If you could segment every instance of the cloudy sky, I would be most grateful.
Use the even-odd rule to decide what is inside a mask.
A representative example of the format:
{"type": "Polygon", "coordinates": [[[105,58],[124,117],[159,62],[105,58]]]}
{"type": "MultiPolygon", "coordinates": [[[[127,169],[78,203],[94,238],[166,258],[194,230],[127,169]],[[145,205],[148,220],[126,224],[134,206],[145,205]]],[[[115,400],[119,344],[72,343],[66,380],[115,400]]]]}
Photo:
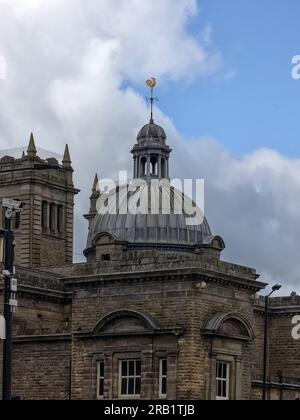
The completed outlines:
{"type": "Polygon", "coordinates": [[[206,178],[206,213],[214,233],[223,236],[227,245],[224,259],[257,268],[266,282],[280,282],[285,285],[285,292],[300,291],[300,260],[299,256],[300,230],[300,135],[298,127],[299,115],[300,82],[292,79],[292,57],[300,53],[299,26],[300,4],[298,0],[256,0],[151,0],[0,0],[0,148],[5,149],[21,147],[28,142],[30,131],[34,132],[38,147],[62,154],[66,142],[70,145],[77,185],[82,191],[76,202],[76,230],[75,259],[79,258],[86,241],[87,227],[81,215],[88,210],[88,199],[95,171],[102,177],[116,177],[118,169],[131,169],[130,147],[134,144],[137,132],[149,117],[144,80],[151,76],[158,78],[160,101],[155,112],[157,122],[164,126],[173,149],[172,176],[188,178],[206,178]]]}

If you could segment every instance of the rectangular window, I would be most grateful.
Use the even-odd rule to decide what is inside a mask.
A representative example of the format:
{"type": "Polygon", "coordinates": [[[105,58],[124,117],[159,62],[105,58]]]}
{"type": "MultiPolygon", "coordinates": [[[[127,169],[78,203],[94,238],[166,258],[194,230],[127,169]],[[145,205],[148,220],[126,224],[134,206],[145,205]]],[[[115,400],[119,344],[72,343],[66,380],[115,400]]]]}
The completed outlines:
{"type": "Polygon", "coordinates": [[[61,205],[60,204],[57,208],[57,230],[59,233],[63,233],[63,225],[64,207],[61,205]]]}
{"type": "Polygon", "coordinates": [[[41,222],[43,230],[47,230],[48,228],[48,203],[45,201],[43,201],[42,204],[41,218],[41,222]]]}
{"type": "Polygon", "coordinates": [[[216,399],[219,400],[225,400],[225,401],[230,399],[230,394],[229,396],[230,390],[230,364],[228,363],[221,362],[217,362],[216,383],[216,399]]]}
{"type": "Polygon", "coordinates": [[[21,221],[21,214],[20,212],[16,212],[15,217],[15,228],[17,231],[20,227],[21,221]]]}
{"type": "Polygon", "coordinates": [[[98,361],[97,376],[97,398],[99,399],[103,399],[104,397],[104,383],[105,379],[104,370],[104,361],[100,361],[99,363],[98,361]]]}
{"type": "Polygon", "coordinates": [[[167,396],[167,378],[168,372],[167,359],[162,359],[160,360],[159,373],[159,397],[162,398],[166,398],[167,396]]]}
{"type": "Polygon", "coordinates": [[[128,360],[120,362],[120,397],[140,397],[141,393],[141,360],[128,360]]]}
{"type": "Polygon", "coordinates": [[[56,206],[53,202],[52,204],[51,202],[50,207],[49,224],[51,232],[54,232],[56,227],[55,218],[56,220],[55,212],[56,214],[56,206]]]}

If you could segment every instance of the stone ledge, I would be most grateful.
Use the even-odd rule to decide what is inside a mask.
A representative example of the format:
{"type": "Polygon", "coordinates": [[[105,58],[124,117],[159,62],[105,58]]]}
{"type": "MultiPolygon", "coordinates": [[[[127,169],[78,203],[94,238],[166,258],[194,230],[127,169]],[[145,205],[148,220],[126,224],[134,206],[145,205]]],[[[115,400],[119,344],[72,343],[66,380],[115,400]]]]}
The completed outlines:
{"type": "Polygon", "coordinates": [[[17,344],[20,343],[43,342],[47,342],[51,341],[55,342],[60,341],[71,341],[73,335],[69,334],[56,334],[58,335],[53,334],[55,335],[43,335],[37,336],[33,335],[23,336],[18,336],[13,338],[13,342],[17,344]]]}

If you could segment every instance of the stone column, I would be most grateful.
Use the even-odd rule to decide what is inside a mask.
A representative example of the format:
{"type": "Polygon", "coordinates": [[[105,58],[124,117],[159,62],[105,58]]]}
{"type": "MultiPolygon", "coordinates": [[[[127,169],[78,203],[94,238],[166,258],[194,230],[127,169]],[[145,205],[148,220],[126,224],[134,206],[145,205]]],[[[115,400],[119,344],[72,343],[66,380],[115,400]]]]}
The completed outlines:
{"type": "Polygon", "coordinates": [[[235,400],[242,400],[242,358],[240,357],[236,357],[235,362],[235,400]]]}
{"type": "Polygon", "coordinates": [[[166,163],[166,169],[167,173],[166,174],[166,178],[169,179],[170,178],[169,167],[169,158],[167,158],[166,163]]]}
{"type": "Polygon", "coordinates": [[[107,351],[104,355],[104,374],[105,378],[104,385],[104,399],[107,400],[111,400],[114,398],[113,391],[114,376],[113,367],[113,353],[107,351]]]}
{"type": "Polygon", "coordinates": [[[144,399],[149,400],[153,399],[153,376],[152,378],[153,372],[153,350],[149,350],[142,353],[142,379],[141,398],[144,399]]]}
{"type": "Polygon", "coordinates": [[[141,177],[145,174],[142,174],[142,170],[143,166],[142,161],[143,157],[142,155],[139,159],[139,171],[138,178],[143,178],[141,177]]]}
{"type": "Polygon", "coordinates": [[[212,354],[211,357],[211,362],[210,381],[209,387],[210,393],[209,391],[210,397],[208,398],[212,401],[215,401],[216,399],[217,392],[216,387],[216,376],[217,360],[217,356],[216,354],[212,354]]]}
{"type": "Polygon", "coordinates": [[[146,173],[147,177],[150,177],[150,172],[151,174],[150,167],[150,155],[148,155],[147,158],[147,175],[146,173]]]}
{"type": "Polygon", "coordinates": [[[168,353],[167,362],[168,367],[167,378],[167,399],[170,400],[176,400],[177,398],[177,352],[170,352],[168,353]]]}
{"type": "Polygon", "coordinates": [[[162,177],[162,170],[161,159],[162,159],[160,154],[159,156],[158,154],[158,178],[161,179],[162,177]]]}
{"type": "Polygon", "coordinates": [[[139,158],[137,157],[135,157],[135,163],[134,176],[135,178],[139,178],[139,158]]]}

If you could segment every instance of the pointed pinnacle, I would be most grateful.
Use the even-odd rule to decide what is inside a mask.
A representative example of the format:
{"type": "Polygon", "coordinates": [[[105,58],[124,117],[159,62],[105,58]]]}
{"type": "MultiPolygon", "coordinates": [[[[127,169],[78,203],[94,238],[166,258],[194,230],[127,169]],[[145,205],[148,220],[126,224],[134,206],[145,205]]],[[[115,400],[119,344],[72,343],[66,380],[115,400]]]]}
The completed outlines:
{"type": "Polygon", "coordinates": [[[100,188],[98,174],[96,173],[93,184],[92,191],[93,195],[97,194],[96,195],[100,194],[100,188]]]}
{"type": "Polygon", "coordinates": [[[68,167],[70,167],[72,162],[71,159],[68,145],[66,145],[64,153],[63,162],[62,160],[63,166],[68,167]]]}
{"type": "Polygon", "coordinates": [[[28,156],[31,157],[36,157],[37,155],[37,151],[34,138],[33,133],[31,133],[30,139],[27,151],[28,156]]]}

